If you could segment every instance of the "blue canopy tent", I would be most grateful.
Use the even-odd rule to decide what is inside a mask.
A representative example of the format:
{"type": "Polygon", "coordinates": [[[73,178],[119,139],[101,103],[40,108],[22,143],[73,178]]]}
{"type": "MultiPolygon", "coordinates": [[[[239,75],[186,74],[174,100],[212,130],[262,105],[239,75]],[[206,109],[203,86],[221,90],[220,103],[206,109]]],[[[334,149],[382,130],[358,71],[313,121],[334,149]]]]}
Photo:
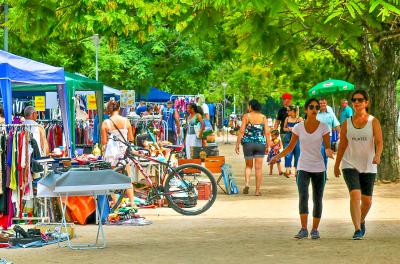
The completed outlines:
{"type": "Polygon", "coordinates": [[[49,84],[56,85],[61,110],[67,149],[67,153],[70,154],[70,130],[69,125],[67,97],[65,83],[64,70],[61,68],[48,65],[25,58],[4,51],[0,51],[0,87],[1,95],[3,99],[5,120],[7,125],[12,123],[12,83],[17,84],[49,84]]]}
{"type": "Polygon", "coordinates": [[[141,94],[138,95],[138,99],[139,101],[156,102],[166,102],[170,100],[171,94],[168,93],[164,91],[158,89],[154,87],[151,87],[150,89],[145,95],[141,94]]]}

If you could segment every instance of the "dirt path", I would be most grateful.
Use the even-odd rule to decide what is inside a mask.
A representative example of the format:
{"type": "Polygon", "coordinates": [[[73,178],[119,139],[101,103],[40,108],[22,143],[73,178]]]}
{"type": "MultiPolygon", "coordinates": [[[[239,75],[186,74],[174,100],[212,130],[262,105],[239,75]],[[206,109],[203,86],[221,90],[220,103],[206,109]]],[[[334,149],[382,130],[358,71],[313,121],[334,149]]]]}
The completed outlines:
{"type": "MultiPolygon", "coordinates": [[[[342,178],[334,179],[331,166],[325,193],[323,219],[320,227],[321,239],[317,241],[306,240],[297,241],[292,238],[299,228],[297,209],[297,192],[294,178],[288,179],[276,175],[268,176],[266,166],[261,198],[253,196],[255,187],[251,187],[250,195],[229,196],[221,194],[212,209],[198,217],[186,217],[179,215],[168,209],[143,210],[139,212],[154,223],[150,226],[140,227],[105,227],[108,244],[106,249],[93,251],[73,251],[55,246],[36,249],[0,250],[0,256],[16,263],[196,263],[366,263],[400,263],[400,197],[399,184],[383,185],[376,185],[374,203],[367,221],[367,235],[364,241],[350,241],[353,230],[351,222],[346,188],[342,178]]],[[[239,186],[243,187],[243,157],[232,155],[234,144],[220,146],[221,152],[226,155],[228,163],[232,164],[239,186]]],[[[96,226],[78,226],[77,231],[78,237],[75,241],[87,241],[95,235],[96,226]]]]}

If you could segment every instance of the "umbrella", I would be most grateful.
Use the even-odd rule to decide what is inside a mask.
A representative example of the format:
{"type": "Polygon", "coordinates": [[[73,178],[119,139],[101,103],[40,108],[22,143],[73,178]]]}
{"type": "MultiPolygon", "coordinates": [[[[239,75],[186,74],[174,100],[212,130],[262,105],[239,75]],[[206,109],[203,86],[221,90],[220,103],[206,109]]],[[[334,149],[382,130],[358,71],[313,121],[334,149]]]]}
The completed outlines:
{"type": "Polygon", "coordinates": [[[308,95],[309,97],[314,96],[326,95],[331,94],[332,96],[333,105],[334,107],[334,103],[333,94],[344,91],[352,91],[355,89],[354,85],[348,82],[341,80],[335,80],[332,79],[319,83],[313,87],[309,90],[308,91],[308,95]]]}
{"type": "Polygon", "coordinates": [[[327,80],[325,81],[320,83],[316,85],[309,90],[308,91],[308,95],[309,97],[323,95],[332,94],[343,91],[350,91],[354,90],[354,85],[345,81],[341,80],[327,80]]]}

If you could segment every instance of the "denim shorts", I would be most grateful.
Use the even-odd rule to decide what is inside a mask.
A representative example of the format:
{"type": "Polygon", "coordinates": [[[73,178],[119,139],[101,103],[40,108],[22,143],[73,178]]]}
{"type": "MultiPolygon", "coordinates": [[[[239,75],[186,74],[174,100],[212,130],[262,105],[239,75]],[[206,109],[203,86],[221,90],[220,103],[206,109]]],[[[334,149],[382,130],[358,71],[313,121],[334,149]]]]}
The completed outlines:
{"type": "Polygon", "coordinates": [[[253,143],[246,143],[244,144],[243,145],[243,149],[244,157],[247,161],[248,160],[256,158],[264,158],[265,154],[265,150],[266,146],[265,144],[253,143]]]}

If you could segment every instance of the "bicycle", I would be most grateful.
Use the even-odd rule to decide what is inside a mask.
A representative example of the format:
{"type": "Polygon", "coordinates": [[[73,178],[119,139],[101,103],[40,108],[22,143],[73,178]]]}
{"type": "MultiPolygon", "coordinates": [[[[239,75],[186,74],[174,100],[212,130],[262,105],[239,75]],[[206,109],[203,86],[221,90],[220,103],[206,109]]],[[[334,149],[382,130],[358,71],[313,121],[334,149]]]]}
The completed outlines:
{"type": "MultiPolygon", "coordinates": [[[[151,204],[157,200],[161,200],[165,197],[170,207],[177,212],[184,215],[198,215],[206,211],[212,206],[216,199],[217,195],[217,184],[212,174],[208,169],[196,164],[184,164],[174,168],[170,165],[172,154],[182,152],[183,146],[168,145],[163,148],[169,148],[171,153],[167,161],[161,161],[150,156],[148,150],[134,145],[129,142],[114,137],[113,140],[121,142],[127,146],[125,157],[118,162],[117,167],[113,170],[121,173],[124,171],[127,164],[133,164],[138,171],[143,175],[149,188],[147,192],[146,203],[151,204]],[[161,182],[154,183],[149,175],[142,165],[142,161],[148,161],[159,164],[163,167],[163,177],[161,177],[161,182]]],[[[118,208],[124,197],[124,192],[122,192],[118,200],[111,209],[111,213],[118,208]]]]}

